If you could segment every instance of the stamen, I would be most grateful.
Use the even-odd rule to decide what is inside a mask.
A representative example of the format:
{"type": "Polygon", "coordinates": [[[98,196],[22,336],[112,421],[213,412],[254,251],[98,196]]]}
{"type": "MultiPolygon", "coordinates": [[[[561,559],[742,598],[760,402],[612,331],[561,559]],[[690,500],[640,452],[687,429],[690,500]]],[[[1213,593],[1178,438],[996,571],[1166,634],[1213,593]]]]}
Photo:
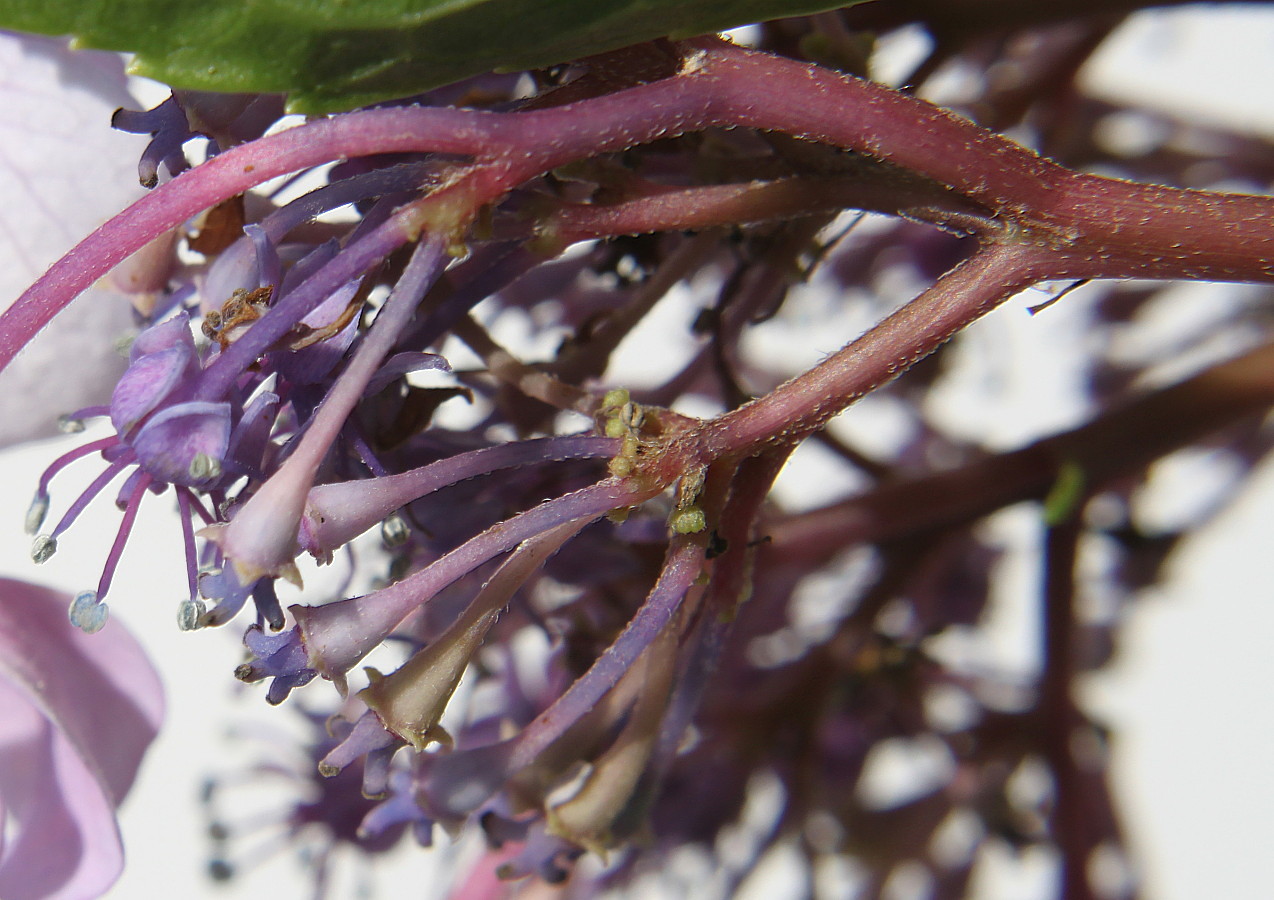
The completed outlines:
{"type": "Polygon", "coordinates": [[[186,632],[195,631],[201,627],[206,608],[202,601],[194,598],[189,598],[180,602],[177,613],[177,623],[179,630],[186,632]]]}
{"type": "Polygon", "coordinates": [[[64,415],[59,419],[65,419],[74,422],[81,422],[90,418],[102,418],[109,417],[110,413],[110,409],[109,405],[91,405],[76,410],[70,413],[64,415]]]}
{"type": "Polygon", "coordinates": [[[135,461],[135,455],[130,451],[110,463],[107,467],[74,502],[64,515],[52,532],[51,537],[56,538],[69,528],[92,500],[121,472],[135,461]]]}
{"type": "Polygon", "coordinates": [[[25,534],[33,535],[38,532],[43,523],[48,511],[50,501],[48,496],[37,493],[33,498],[26,514],[24,525],[25,534]]]}
{"type": "Polygon", "coordinates": [[[198,561],[192,518],[192,501],[191,492],[185,488],[175,488],[182,531],[184,555],[186,563],[188,586],[188,599],[191,603],[197,599],[198,561]]]}
{"type": "Polygon", "coordinates": [[[187,488],[181,488],[178,493],[184,493],[189,504],[189,508],[193,510],[205,524],[212,524],[215,520],[214,516],[207,508],[199,497],[187,488]]]}
{"type": "Polygon", "coordinates": [[[56,552],[57,546],[56,538],[49,535],[39,535],[34,540],[31,552],[32,559],[36,564],[41,564],[47,561],[56,552]]]}
{"type": "Polygon", "coordinates": [[[115,540],[110,551],[98,585],[97,596],[103,599],[107,594],[121,555],[135,521],[141,500],[152,479],[144,473],[137,483],[129,499],[115,540]]]}
{"type": "Polygon", "coordinates": [[[109,616],[108,606],[99,600],[98,595],[92,591],[85,591],[76,595],[68,610],[68,618],[72,624],[88,634],[96,633],[104,626],[109,616]]]}
{"type": "Polygon", "coordinates": [[[190,463],[189,472],[191,479],[196,482],[213,481],[221,475],[221,465],[218,460],[204,453],[200,452],[195,454],[190,463]]]}
{"type": "Polygon", "coordinates": [[[57,473],[71,463],[95,452],[108,449],[120,443],[118,435],[113,435],[87,443],[71,450],[59,457],[45,469],[39,481],[37,489],[37,496],[47,496],[49,483],[57,473]]]}
{"type": "Polygon", "coordinates": [[[383,520],[381,527],[381,537],[384,548],[393,549],[403,546],[409,539],[411,530],[404,518],[401,514],[396,513],[383,520]]]}

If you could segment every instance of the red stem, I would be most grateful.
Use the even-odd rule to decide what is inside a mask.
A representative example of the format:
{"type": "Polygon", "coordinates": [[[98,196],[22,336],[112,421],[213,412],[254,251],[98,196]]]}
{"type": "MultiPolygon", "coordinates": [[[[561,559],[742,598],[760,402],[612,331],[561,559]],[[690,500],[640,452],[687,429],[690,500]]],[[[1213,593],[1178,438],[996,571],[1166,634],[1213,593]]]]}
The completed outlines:
{"type": "Polygon", "coordinates": [[[1147,394],[1111,410],[1072,431],[1054,435],[1013,451],[985,456],[956,469],[885,483],[872,491],[823,508],[770,522],[767,531],[784,553],[827,558],[848,544],[886,542],[967,523],[1013,503],[1045,497],[1064,462],[1077,465],[1090,492],[1101,490],[1111,482],[1137,472],[1156,459],[1233,424],[1264,414],[1274,403],[1274,345],[1266,345],[1179,383],[1147,394]]]}

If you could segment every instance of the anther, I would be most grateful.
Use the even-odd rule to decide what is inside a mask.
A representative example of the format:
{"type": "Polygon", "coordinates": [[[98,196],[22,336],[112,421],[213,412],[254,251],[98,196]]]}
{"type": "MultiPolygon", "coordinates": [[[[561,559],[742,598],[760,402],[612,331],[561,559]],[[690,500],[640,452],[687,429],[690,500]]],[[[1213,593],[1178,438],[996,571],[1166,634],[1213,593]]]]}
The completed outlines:
{"type": "Polygon", "coordinates": [[[206,606],[202,601],[195,599],[186,599],[179,604],[177,615],[177,623],[179,630],[184,632],[195,631],[202,627],[204,616],[206,612],[206,606]]]}
{"type": "Polygon", "coordinates": [[[76,418],[63,414],[57,419],[57,426],[60,432],[64,434],[71,434],[80,433],[84,431],[86,427],[82,419],[76,418]]]}
{"type": "Polygon", "coordinates": [[[46,562],[57,551],[57,540],[50,535],[42,534],[35,538],[32,546],[31,555],[34,562],[40,564],[46,562]]]}
{"type": "Polygon", "coordinates": [[[221,474],[221,465],[218,460],[204,453],[200,452],[195,454],[190,463],[188,469],[191,478],[197,482],[215,479],[221,474]]]}
{"type": "Polygon", "coordinates": [[[24,526],[25,532],[30,535],[36,534],[42,525],[47,514],[50,502],[48,495],[37,492],[33,498],[26,514],[24,526]]]}
{"type": "Polygon", "coordinates": [[[105,624],[109,616],[108,605],[98,602],[98,594],[94,591],[85,591],[76,595],[71,604],[68,611],[68,617],[71,623],[89,635],[100,630],[105,624]]]}
{"type": "Polygon", "coordinates": [[[381,536],[383,544],[387,549],[394,549],[405,544],[410,536],[410,528],[403,517],[399,514],[395,513],[381,522],[381,536]]]}

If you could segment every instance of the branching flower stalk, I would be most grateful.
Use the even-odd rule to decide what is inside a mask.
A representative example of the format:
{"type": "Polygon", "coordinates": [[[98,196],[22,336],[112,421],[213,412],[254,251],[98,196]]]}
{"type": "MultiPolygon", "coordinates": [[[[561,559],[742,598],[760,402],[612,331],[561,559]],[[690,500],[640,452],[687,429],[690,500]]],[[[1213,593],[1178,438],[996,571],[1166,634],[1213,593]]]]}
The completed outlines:
{"type": "MultiPolygon", "coordinates": [[[[157,137],[142,162],[148,184],[162,162],[174,175],[80,243],[0,316],[0,366],[90,284],[177,235],[204,261],[145,282],[165,286],[109,406],[77,414],[108,417],[116,432],[59,457],[41,479],[27,524],[37,532],[49,509],[52,476],[94,453],[108,465],[32,553],[45,560],[87,503],[124,472],[123,520],[97,590],[80,595],[71,617],[86,632],[105,624],[104,599],[143,494],[173,488],[181,515],[191,594],[178,609],[183,629],[225,624],[253,599],[242,681],[270,680],[271,704],[319,677],[333,682],[344,702],[333,732],[310,751],[325,778],[359,772],[367,802],[353,839],[371,852],[408,828],[425,843],[436,825],[478,824],[501,859],[501,875],[561,881],[586,850],[609,860],[599,883],[637,875],[642,856],[629,843],[644,834],[657,855],[687,842],[707,845],[735,818],[756,772],[775,773],[787,793],[767,844],[800,834],[809,859],[859,848],[878,888],[902,861],[924,858],[947,897],[961,893],[974,857],[940,865],[925,854],[939,822],[954,810],[975,810],[986,835],[1060,847],[1063,896],[1085,896],[1091,853],[1118,836],[1112,812],[1098,829],[1085,820],[1084,792],[1096,790],[1067,747],[1076,732],[1096,733],[1070,693],[1082,644],[1075,600],[1086,504],[1104,493],[1123,498],[1154,460],[1221,433],[1249,466],[1268,442],[1254,425],[1274,400],[1270,340],[1175,385],[1118,396],[1077,427],[1008,452],[958,446],[917,411],[914,433],[891,459],[875,459],[827,431],[831,421],[866,395],[904,396],[904,375],[1003,302],[1040,283],[1116,279],[1274,282],[1274,198],[1154,185],[1077,171],[913,95],[778,52],[744,49],[717,37],[648,45],[542,74],[530,97],[497,78],[489,109],[434,105],[431,96],[256,133],[185,170],[174,114],[196,121],[201,96],[191,93],[120,121],[157,137]],[[973,528],[985,515],[1026,500],[1044,505],[1047,627],[1040,678],[997,707],[983,677],[941,664],[927,639],[982,615],[987,574],[959,567],[995,555],[973,528]],[[930,285],[805,372],[753,365],[739,347],[753,323],[778,313],[795,281],[839,265],[847,288],[870,284],[852,265],[872,238],[827,236],[844,208],[895,217],[885,238],[911,254],[930,285]],[[717,300],[694,323],[701,345],[677,373],[648,387],[613,384],[608,374],[619,348],[680,283],[711,276],[717,300]],[[885,812],[853,799],[874,744],[931,735],[960,770],[945,786],[885,812]],[[792,513],[768,499],[790,455],[807,439],[823,441],[866,485],[853,496],[792,513]],[[276,580],[303,587],[296,559],[382,558],[359,537],[380,525],[388,574],[330,603],[281,606],[276,580]],[[803,582],[855,548],[875,548],[824,631],[801,637],[789,613],[803,582]],[[551,359],[530,362],[500,342],[489,307],[548,318],[565,336],[551,359]],[[1036,757],[1053,773],[1054,809],[996,820],[1010,771],[1036,757]],[[926,720],[925,698],[937,688],[961,693],[979,713],[944,731],[926,720]],[[549,640],[541,680],[520,671],[513,638],[531,631],[549,640]],[[455,430],[431,420],[442,404],[471,402],[479,424],[455,430]],[[403,661],[351,691],[351,672],[375,651],[403,661]],[[483,709],[453,710],[466,676],[497,698],[483,709]],[[303,173],[323,182],[288,202],[271,183],[303,173]],[[816,812],[844,832],[829,850],[807,837],[816,812]],[[242,217],[221,240],[198,234],[215,213],[242,217]],[[700,420],[673,406],[708,396],[720,412],[700,420]],[[916,464],[958,450],[951,466],[916,464]],[[462,343],[481,363],[459,366],[462,343]],[[425,386],[426,369],[448,386],[425,386]]],[[[853,48],[842,13],[796,20],[812,46],[853,48]]],[[[1100,44],[1101,29],[1057,45],[1056,67],[1100,44]]],[[[1126,522],[1128,558],[1146,537],[1126,522]]]]}
{"type": "Polygon", "coordinates": [[[523,114],[502,114],[446,109],[375,110],[327,119],[227,151],[198,169],[198,176],[172,182],[96,232],[64,257],[0,318],[6,337],[0,360],[3,364],[74,296],[134,252],[197,213],[274,178],[337,159],[380,153],[429,152],[472,156],[477,164],[456,183],[396,213],[385,229],[404,242],[438,214],[445,230],[457,228],[483,205],[531,177],[575,160],[690,131],[723,126],[768,129],[861,152],[933,181],[932,209],[916,208],[906,212],[942,223],[947,195],[982,205],[986,219],[999,218],[1037,234],[1035,242],[1059,244],[1057,270],[1037,277],[1181,277],[1250,280],[1274,279],[1269,257],[1269,208],[1264,198],[1153,188],[1069,171],[949,113],[868,82],[711,42],[706,46],[687,45],[681,74],[590,101],[584,116],[573,105],[523,114]],[[1257,242],[1255,254],[1235,251],[1248,240],[1257,242]],[[754,92],[756,78],[767,84],[766,92],[754,92]],[[1094,258],[1124,248],[1116,258],[1094,258]]]}

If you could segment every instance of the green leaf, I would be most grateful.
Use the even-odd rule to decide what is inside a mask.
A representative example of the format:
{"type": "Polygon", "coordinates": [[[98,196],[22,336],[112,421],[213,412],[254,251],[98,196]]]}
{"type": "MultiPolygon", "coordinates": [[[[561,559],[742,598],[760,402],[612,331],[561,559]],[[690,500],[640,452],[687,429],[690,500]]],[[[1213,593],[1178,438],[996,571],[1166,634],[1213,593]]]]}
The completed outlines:
{"type": "Polygon", "coordinates": [[[511,71],[546,66],[660,37],[682,38],[773,18],[806,14],[846,4],[827,0],[0,0],[0,28],[75,37],[81,45],[136,54],[134,71],[176,87],[231,92],[289,92],[293,109],[309,112],[330,111],[408,95],[490,70],[511,71]]]}

